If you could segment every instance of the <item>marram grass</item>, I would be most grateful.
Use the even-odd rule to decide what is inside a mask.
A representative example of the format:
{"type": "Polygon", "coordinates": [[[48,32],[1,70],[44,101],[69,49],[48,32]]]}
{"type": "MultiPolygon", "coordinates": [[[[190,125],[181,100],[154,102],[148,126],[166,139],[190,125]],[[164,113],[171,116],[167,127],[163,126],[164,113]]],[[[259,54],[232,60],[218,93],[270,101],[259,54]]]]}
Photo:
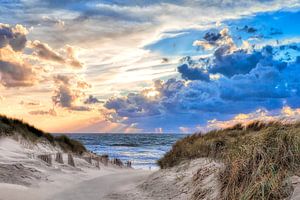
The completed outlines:
{"type": "Polygon", "coordinates": [[[220,173],[219,177],[222,187],[222,198],[228,200],[248,200],[253,199],[257,200],[261,199],[268,200],[284,199],[288,198],[292,191],[292,187],[288,180],[290,176],[298,173],[300,165],[300,123],[289,124],[285,124],[278,122],[265,123],[256,121],[246,126],[238,124],[231,128],[222,130],[212,131],[206,134],[196,134],[187,137],[175,143],[170,151],[162,158],[158,162],[161,168],[167,168],[176,165],[182,161],[202,157],[206,157],[218,160],[224,163],[225,167],[220,173]]]}
{"type": "Polygon", "coordinates": [[[45,140],[49,142],[54,145],[59,145],[64,151],[79,154],[81,154],[87,151],[85,147],[81,143],[66,136],[65,135],[57,136],[56,137],[48,133],[46,133],[25,122],[21,120],[16,119],[7,117],[3,115],[0,115],[0,137],[3,136],[21,135],[24,138],[29,140],[33,142],[36,142],[41,140],[45,140]]]}

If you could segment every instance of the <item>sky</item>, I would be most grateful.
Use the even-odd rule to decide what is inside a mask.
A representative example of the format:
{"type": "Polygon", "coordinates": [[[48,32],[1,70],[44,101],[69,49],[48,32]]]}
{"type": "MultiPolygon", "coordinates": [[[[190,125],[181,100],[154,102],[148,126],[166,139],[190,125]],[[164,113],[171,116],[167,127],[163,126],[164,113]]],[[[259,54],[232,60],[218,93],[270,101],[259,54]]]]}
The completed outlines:
{"type": "Polygon", "coordinates": [[[0,113],[21,119],[48,132],[71,133],[189,133],[227,127],[237,123],[248,123],[254,120],[272,120],[295,121],[300,119],[300,0],[251,0],[247,1],[227,0],[67,0],[0,0],[0,113]]]}

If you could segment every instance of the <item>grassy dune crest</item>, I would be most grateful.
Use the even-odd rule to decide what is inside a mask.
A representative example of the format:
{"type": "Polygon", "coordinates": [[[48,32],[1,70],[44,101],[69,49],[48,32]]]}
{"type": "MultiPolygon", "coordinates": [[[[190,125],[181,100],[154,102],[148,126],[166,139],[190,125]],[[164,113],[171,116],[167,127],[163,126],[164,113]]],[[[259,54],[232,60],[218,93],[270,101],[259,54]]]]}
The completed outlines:
{"type": "Polygon", "coordinates": [[[187,137],[175,143],[170,151],[162,158],[158,162],[161,168],[166,168],[174,166],[184,160],[193,159],[203,157],[219,160],[225,164],[224,170],[220,172],[219,176],[222,187],[222,198],[228,200],[241,199],[245,200],[252,199],[285,199],[292,193],[292,187],[288,180],[289,177],[298,173],[300,168],[300,123],[288,124],[283,124],[279,122],[264,123],[257,121],[245,126],[238,124],[233,127],[222,130],[212,131],[204,135],[196,134],[187,137]]]}
{"type": "Polygon", "coordinates": [[[48,133],[46,133],[42,131],[27,123],[17,119],[11,118],[9,118],[3,115],[0,115],[0,136],[11,136],[15,134],[19,134],[20,135],[24,138],[29,140],[33,142],[36,142],[41,140],[45,140],[49,142],[53,145],[59,145],[64,151],[68,152],[72,152],[77,154],[81,154],[87,151],[86,150],[86,149],[81,143],[66,136],[65,135],[57,136],[56,137],[48,133]]]}

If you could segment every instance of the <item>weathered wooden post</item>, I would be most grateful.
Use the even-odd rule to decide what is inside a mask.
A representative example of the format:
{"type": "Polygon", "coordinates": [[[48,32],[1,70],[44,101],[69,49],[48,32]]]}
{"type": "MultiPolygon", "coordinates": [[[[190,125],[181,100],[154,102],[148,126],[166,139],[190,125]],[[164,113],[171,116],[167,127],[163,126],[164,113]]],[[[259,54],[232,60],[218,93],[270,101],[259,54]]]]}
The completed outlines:
{"type": "Polygon", "coordinates": [[[68,164],[71,166],[75,167],[75,164],[72,154],[69,153],[68,156],[68,164]]]}
{"type": "Polygon", "coordinates": [[[108,164],[109,159],[108,155],[102,155],[101,157],[101,161],[106,167],[108,164]]]}
{"type": "Polygon", "coordinates": [[[92,157],[91,156],[89,157],[84,157],[85,162],[86,161],[90,164],[92,164],[92,157]]]}
{"type": "Polygon", "coordinates": [[[64,163],[63,160],[62,153],[58,152],[57,154],[56,152],[56,157],[55,161],[62,164],[64,163]]]}
{"type": "Polygon", "coordinates": [[[127,167],[130,168],[132,167],[131,162],[132,161],[127,161],[126,164],[127,167]]]}
{"type": "Polygon", "coordinates": [[[96,167],[100,169],[100,160],[99,156],[97,156],[96,161],[96,167]]]}
{"type": "Polygon", "coordinates": [[[50,154],[48,155],[38,155],[38,158],[45,162],[51,166],[52,164],[52,158],[50,154]]]}
{"type": "Polygon", "coordinates": [[[115,163],[116,165],[122,167],[123,165],[123,163],[120,159],[116,158],[115,163]]]}

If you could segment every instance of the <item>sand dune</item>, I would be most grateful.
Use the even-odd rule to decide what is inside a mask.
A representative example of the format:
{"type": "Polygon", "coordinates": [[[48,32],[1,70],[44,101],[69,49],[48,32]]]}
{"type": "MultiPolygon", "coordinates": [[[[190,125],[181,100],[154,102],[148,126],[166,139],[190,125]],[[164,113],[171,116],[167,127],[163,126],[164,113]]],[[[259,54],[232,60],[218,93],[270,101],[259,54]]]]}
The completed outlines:
{"type": "MultiPolygon", "coordinates": [[[[93,165],[78,157],[74,157],[76,168],[65,164],[54,163],[50,166],[35,157],[37,154],[46,153],[54,153],[59,150],[45,144],[41,144],[34,146],[9,138],[1,138],[0,143],[0,200],[45,200],[60,199],[64,200],[71,199],[87,199],[91,200],[96,199],[102,199],[112,193],[120,192],[134,188],[152,172],[149,171],[137,170],[126,168],[122,168],[110,164],[107,166],[100,164],[100,169],[93,165]]],[[[63,159],[66,161],[66,154],[63,159]]]]}
{"type": "MultiPolygon", "coordinates": [[[[0,139],[0,200],[142,200],[158,200],[171,199],[178,200],[191,199],[194,191],[196,187],[203,187],[207,192],[203,195],[209,199],[217,199],[219,194],[217,172],[221,165],[206,159],[199,159],[183,163],[170,169],[154,171],[137,170],[129,168],[120,167],[112,164],[106,165],[100,162],[100,170],[94,163],[90,164],[85,160],[79,157],[74,156],[75,167],[65,164],[61,164],[54,161],[51,166],[36,157],[37,154],[44,153],[54,153],[60,150],[46,144],[30,145],[21,140],[17,141],[10,138],[0,139]],[[201,173],[202,180],[195,180],[194,174],[201,173]]],[[[66,163],[67,156],[63,154],[63,161],[66,163]]]]}
{"type": "MultiPolygon", "coordinates": [[[[74,156],[75,168],[69,165],[58,163],[54,161],[51,166],[37,158],[37,154],[54,153],[60,150],[44,143],[34,145],[22,140],[15,140],[11,138],[0,138],[0,200],[168,200],[187,200],[196,198],[214,200],[220,199],[221,193],[220,185],[218,177],[219,171],[223,168],[223,164],[204,158],[187,161],[168,169],[153,171],[137,170],[129,168],[121,167],[111,164],[106,165],[100,162],[100,170],[95,162],[90,163],[80,157],[74,156]]],[[[295,189],[290,199],[295,200],[300,199],[300,178],[297,176],[292,176],[292,182],[295,189]]],[[[63,160],[66,164],[67,155],[63,153],[63,160]]]]}

